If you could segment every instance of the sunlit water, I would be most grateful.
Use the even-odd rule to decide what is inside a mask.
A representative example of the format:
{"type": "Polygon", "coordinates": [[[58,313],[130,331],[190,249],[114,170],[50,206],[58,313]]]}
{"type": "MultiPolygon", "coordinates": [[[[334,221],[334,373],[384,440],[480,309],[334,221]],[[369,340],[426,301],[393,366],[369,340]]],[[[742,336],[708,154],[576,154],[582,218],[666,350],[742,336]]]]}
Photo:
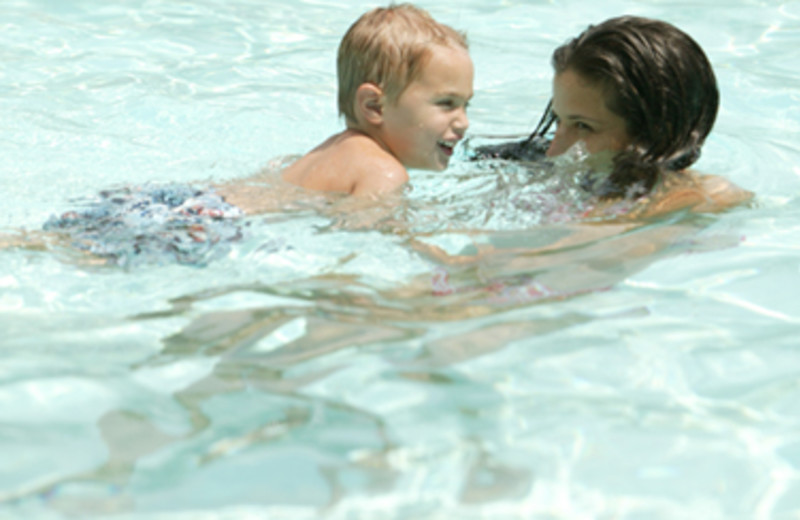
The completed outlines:
{"type": "MultiPolygon", "coordinates": [[[[551,49],[593,22],[624,12],[663,18],[694,34],[714,63],[722,91],[722,111],[697,168],[722,175],[757,194],[755,204],[716,216],[669,219],[632,232],[589,240],[578,248],[556,246],[575,234],[574,212],[551,190],[569,185],[527,184],[517,171],[456,162],[447,172],[412,172],[412,186],[394,206],[361,208],[341,200],[315,200],[246,221],[246,237],[203,267],[167,262],[128,268],[88,265],[70,248],[0,250],[0,518],[412,519],[787,519],[800,517],[800,198],[800,1],[477,2],[422,3],[438,19],[468,32],[477,71],[470,134],[519,134],[533,128],[549,95],[551,49]],[[484,264],[444,268],[433,259],[434,245],[452,254],[467,254],[491,245],[511,251],[484,264]],[[546,255],[528,251],[552,246],[546,255]]],[[[167,1],[5,0],[0,10],[0,146],[3,231],[39,229],[49,217],[108,187],[155,182],[223,182],[252,175],[278,156],[301,153],[341,127],[335,108],[335,47],[348,25],[367,8],[356,2],[167,1]]]]}

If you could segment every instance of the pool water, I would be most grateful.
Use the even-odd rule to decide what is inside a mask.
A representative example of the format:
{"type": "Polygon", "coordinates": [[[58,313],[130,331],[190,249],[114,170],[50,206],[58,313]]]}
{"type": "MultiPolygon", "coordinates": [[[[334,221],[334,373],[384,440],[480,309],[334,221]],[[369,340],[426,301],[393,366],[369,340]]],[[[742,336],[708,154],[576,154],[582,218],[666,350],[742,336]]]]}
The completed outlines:
{"type": "MultiPolygon", "coordinates": [[[[721,112],[697,169],[722,175],[757,194],[754,203],[719,215],[673,217],[640,227],[587,238],[562,205],[576,201],[520,179],[518,172],[476,167],[459,158],[446,172],[411,172],[411,186],[400,199],[374,205],[325,197],[245,220],[245,237],[204,266],[167,261],[128,266],[94,265],[69,247],[0,250],[0,518],[532,519],[787,519],[800,517],[800,247],[800,2],[557,1],[451,2],[436,0],[420,4],[440,20],[468,32],[476,71],[471,136],[522,134],[534,127],[549,96],[551,50],[590,24],[624,12],[665,19],[691,33],[706,50],[716,70],[722,95],[721,112]],[[441,266],[435,252],[468,253],[490,245],[509,251],[477,265],[441,266]]],[[[342,127],[335,110],[335,49],[343,32],[368,6],[355,2],[172,1],[6,0],[0,22],[0,154],[4,159],[0,185],[6,201],[0,227],[5,234],[34,229],[103,189],[152,183],[223,183],[253,175],[281,156],[301,153],[342,127]]]]}

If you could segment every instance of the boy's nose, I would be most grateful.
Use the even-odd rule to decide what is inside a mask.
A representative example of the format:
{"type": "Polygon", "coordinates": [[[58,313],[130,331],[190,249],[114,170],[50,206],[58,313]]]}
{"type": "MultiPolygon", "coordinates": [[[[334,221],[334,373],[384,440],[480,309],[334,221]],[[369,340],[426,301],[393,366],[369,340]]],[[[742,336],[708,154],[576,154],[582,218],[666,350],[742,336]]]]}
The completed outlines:
{"type": "Polygon", "coordinates": [[[462,109],[457,117],[454,122],[453,127],[456,133],[462,138],[469,126],[469,120],[467,115],[466,110],[462,109]]]}

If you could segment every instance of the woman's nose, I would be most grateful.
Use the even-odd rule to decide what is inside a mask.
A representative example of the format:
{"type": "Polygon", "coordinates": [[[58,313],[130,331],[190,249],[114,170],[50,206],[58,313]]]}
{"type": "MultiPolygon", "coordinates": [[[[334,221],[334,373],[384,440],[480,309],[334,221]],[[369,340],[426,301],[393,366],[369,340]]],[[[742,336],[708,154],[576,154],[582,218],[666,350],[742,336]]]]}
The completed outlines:
{"type": "Polygon", "coordinates": [[[554,157],[564,153],[577,141],[578,137],[572,129],[568,125],[564,125],[559,122],[553,135],[553,138],[546,152],[546,157],[554,157]]]}
{"type": "Polygon", "coordinates": [[[557,130],[547,150],[545,155],[548,157],[552,157],[560,155],[566,150],[566,148],[563,143],[564,143],[564,136],[559,132],[557,130]]]}

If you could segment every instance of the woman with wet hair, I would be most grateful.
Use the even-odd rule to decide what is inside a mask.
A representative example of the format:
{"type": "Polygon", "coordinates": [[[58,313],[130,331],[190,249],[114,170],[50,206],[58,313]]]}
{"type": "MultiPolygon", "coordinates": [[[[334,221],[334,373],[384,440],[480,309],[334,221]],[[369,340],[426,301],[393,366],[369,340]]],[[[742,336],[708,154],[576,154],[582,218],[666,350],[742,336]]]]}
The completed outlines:
{"type": "Polygon", "coordinates": [[[647,213],[660,213],[690,207],[699,211],[721,210],[749,199],[752,194],[717,176],[701,175],[686,169],[699,158],[702,145],[713,126],[719,106],[719,94],[713,70],[703,50],[690,36],[676,27],[663,21],[623,15],[589,27],[579,35],[556,49],[551,57],[554,70],[553,96],[536,130],[524,141],[477,148],[476,158],[530,159],[544,155],[552,157],[562,154],[581,140],[590,154],[608,150],[614,153],[612,170],[609,176],[590,188],[602,199],[650,196],[654,204],[647,213]]]}

